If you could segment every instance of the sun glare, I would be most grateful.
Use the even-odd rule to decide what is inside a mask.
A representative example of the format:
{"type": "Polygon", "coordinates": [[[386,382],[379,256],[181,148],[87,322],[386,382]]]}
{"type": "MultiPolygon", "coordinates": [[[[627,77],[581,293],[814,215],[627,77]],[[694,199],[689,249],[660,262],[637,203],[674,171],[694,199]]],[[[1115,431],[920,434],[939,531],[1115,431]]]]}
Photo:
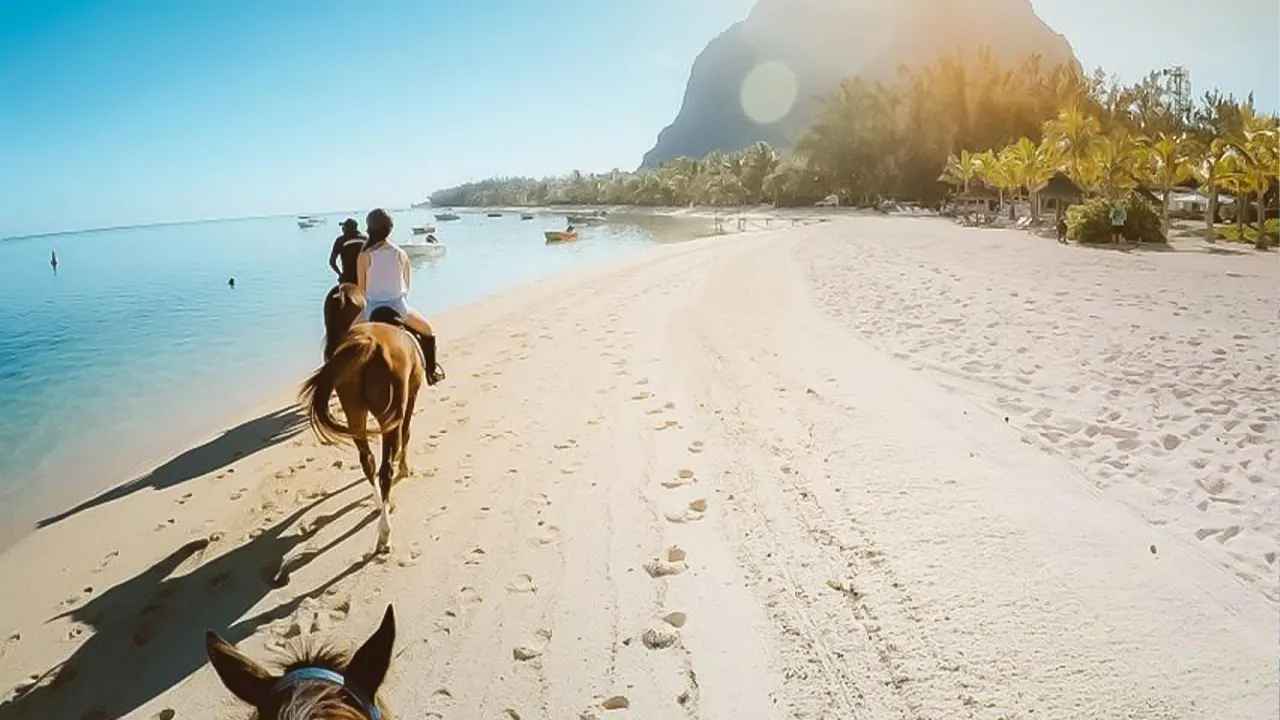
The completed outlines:
{"type": "Polygon", "coordinates": [[[740,102],[746,116],[758,124],[771,124],[779,121],[789,113],[796,100],[798,92],[796,76],[786,64],[775,61],[767,61],[753,68],[743,81],[740,93],[740,102]]]}

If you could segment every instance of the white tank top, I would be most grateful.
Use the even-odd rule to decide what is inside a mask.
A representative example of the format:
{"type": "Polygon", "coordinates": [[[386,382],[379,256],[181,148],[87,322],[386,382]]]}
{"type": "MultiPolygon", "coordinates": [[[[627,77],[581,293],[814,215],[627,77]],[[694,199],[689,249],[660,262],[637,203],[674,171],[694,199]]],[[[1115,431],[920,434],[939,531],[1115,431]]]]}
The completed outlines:
{"type": "Polygon", "coordinates": [[[388,240],[375,248],[368,250],[369,262],[366,279],[366,294],[370,300],[387,300],[403,298],[407,295],[404,276],[401,266],[398,248],[388,240]]]}

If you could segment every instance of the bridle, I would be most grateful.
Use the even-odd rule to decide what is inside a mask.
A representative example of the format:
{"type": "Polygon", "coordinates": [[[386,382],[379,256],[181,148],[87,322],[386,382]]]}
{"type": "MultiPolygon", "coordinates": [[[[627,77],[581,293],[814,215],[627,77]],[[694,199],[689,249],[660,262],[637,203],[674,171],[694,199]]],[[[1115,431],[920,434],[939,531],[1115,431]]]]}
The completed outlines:
{"type": "Polygon", "coordinates": [[[347,684],[343,675],[339,673],[328,669],[316,667],[303,667],[285,674],[280,680],[276,682],[271,691],[273,695],[279,693],[288,688],[303,682],[314,682],[337,686],[353,700],[357,702],[371,720],[382,720],[381,712],[372,698],[367,698],[354,688],[347,684]]]}

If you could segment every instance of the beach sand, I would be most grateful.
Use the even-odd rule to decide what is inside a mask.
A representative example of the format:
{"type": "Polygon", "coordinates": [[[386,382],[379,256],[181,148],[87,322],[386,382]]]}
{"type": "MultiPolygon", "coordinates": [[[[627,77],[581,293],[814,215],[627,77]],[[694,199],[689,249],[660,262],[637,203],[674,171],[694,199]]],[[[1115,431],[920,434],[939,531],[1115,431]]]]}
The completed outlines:
{"type": "Polygon", "coordinates": [[[436,318],[449,381],[420,397],[411,455],[417,473],[394,488],[393,553],[373,560],[375,506],[349,446],[320,447],[286,405],[193,451],[200,462],[172,462],[162,490],[143,485],[52,524],[0,555],[6,624],[0,631],[0,688],[23,688],[0,708],[0,718],[227,717],[240,709],[204,662],[202,630],[212,627],[256,657],[308,637],[352,645],[371,633],[389,602],[397,609],[397,655],[382,695],[398,718],[762,718],[1277,718],[1275,306],[1275,255],[1090,251],[1010,231],[962,229],[944,220],[868,217],[663,246],[638,259],[554,278],[436,318]]]}

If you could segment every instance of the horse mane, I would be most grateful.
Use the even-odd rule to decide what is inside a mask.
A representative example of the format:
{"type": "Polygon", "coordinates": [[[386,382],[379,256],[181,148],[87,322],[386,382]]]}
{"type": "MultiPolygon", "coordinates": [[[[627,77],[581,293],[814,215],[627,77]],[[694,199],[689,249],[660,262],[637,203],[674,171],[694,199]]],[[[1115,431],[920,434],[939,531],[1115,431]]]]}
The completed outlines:
{"type": "MultiPolygon", "coordinates": [[[[349,705],[342,690],[333,684],[307,681],[297,683],[287,703],[276,708],[275,720],[368,720],[363,713],[349,705]]],[[[278,652],[284,657],[276,663],[282,668],[282,675],[303,668],[321,668],[345,675],[350,658],[349,654],[328,645],[319,644],[315,645],[296,643],[278,652]]],[[[374,698],[385,719],[387,711],[378,700],[374,698]]],[[[261,716],[255,713],[254,720],[260,720],[261,716]]]]}

